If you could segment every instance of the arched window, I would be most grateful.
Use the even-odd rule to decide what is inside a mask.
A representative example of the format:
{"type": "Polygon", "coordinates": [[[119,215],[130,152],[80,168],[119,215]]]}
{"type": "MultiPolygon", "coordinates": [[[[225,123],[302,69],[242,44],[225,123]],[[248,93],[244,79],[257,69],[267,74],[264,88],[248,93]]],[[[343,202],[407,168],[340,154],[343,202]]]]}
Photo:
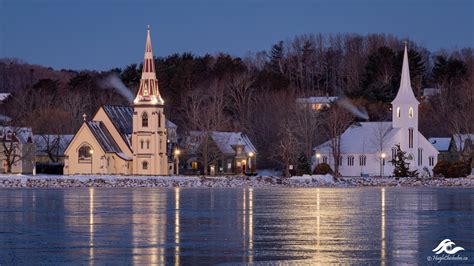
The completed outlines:
{"type": "Polygon", "coordinates": [[[408,130],[409,136],[409,148],[413,148],[413,147],[414,143],[413,145],[414,130],[413,128],[409,128],[408,130]]]}
{"type": "Polygon", "coordinates": [[[353,166],[354,164],[354,156],[351,155],[351,156],[346,157],[348,158],[347,162],[348,160],[348,166],[353,166]]]}
{"type": "Polygon", "coordinates": [[[161,126],[161,113],[159,112],[157,113],[158,123],[158,128],[162,127],[161,126]]]}
{"type": "Polygon", "coordinates": [[[78,157],[79,161],[91,161],[92,153],[93,153],[91,147],[87,145],[83,145],[83,146],[79,148],[78,153],[78,157]]]}
{"type": "Polygon", "coordinates": [[[326,165],[328,161],[328,157],[326,156],[321,157],[323,158],[323,163],[326,163],[326,165]]]}
{"type": "Polygon", "coordinates": [[[342,166],[343,162],[343,156],[340,156],[339,159],[339,166],[342,166]]]}
{"type": "Polygon", "coordinates": [[[423,150],[422,148],[418,148],[418,164],[420,167],[423,163],[423,150]]]}
{"type": "Polygon", "coordinates": [[[144,147],[144,141],[142,140],[141,139],[140,144],[141,149],[145,148],[144,147]]]}
{"type": "Polygon", "coordinates": [[[395,160],[397,153],[397,149],[398,148],[394,147],[392,149],[392,160],[395,160]]]}
{"type": "Polygon", "coordinates": [[[359,158],[360,167],[361,166],[365,166],[366,164],[366,157],[365,155],[361,155],[359,158]]]}
{"type": "Polygon", "coordinates": [[[414,116],[414,110],[411,106],[409,109],[409,118],[413,118],[414,116]]]}
{"type": "Polygon", "coordinates": [[[142,115],[142,127],[148,127],[148,116],[146,112],[145,111],[142,115]]]}
{"type": "Polygon", "coordinates": [[[401,111],[400,107],[397,107],[396,111],[397,109],[397,117],[400,118],[401,116],[401,111]]]}
{"type": "Polygon", "coordinates": [[[142,169],[147,170],[148,168],[148,162],[147,161],[143,161],[142,164],[142,169]]]}
{"type": "Polygon", "coordinates": [[[146,142],[146,148],[149,149],[150,147],[150,142],[148,139],[146,142]]]}

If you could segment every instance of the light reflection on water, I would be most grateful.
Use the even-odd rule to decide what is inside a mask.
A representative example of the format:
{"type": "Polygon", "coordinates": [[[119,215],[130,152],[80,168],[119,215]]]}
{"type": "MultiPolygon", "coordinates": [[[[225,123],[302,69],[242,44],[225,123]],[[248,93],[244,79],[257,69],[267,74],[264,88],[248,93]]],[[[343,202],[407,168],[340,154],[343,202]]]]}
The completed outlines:
{"type": "Polygon", "coordinates": [[[388,265],[401,263],[414,264],[424,264],[431,251],[442,239],[449,238],[466,250],[458,253],[474,261],[474,189],[444,188],[363,188],[341,189],[330,188],[298,189],[294,188],[280,189],[148,189],[144,188],[124,189],[85,188],[81,189],[0,189],[0,264],[57,263],[100,264],[107,262],[113,264],[163,264],[230,263],[287,262],[374,264],[388,265]]]}

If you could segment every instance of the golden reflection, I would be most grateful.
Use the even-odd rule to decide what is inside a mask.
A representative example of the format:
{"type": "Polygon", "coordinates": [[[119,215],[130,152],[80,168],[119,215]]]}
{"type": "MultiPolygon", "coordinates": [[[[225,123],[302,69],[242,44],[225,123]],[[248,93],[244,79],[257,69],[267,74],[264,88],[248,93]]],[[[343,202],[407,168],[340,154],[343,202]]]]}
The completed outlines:
{"type": "Polygon", "coordinates": [[[248,203],[249,209],[248,213],[249,217],[249,259],[249,263],[253,263],[253,188],[249,188],[249,205],[248,203]]]}
{"type": "Polygon", "coordinates": [[[384,265],[385,265],[386,253],[386,249],[385,230],[385,188],[381,188],[381,264],[384,265]]]}
{"type": "Polygon", "coordinates": [[[89,189],[89,264],[91,265],[93,264],[94,256],[94,188],[92,187],[90,188],[89,189]]]}
{"type": "Polygon", "coordinates": [[[175,265],[179,265],[180,263],[180,188],[176,186],[175,191],[175,265]]]}
{"type": "MultiPolygon", "coordinates": [[[[247,220],[246,211],[246,203],[247,199],[246,196],[247,192],[246,189],[243,189],[243,197],[242,206],[243,212],[242,216],[243,228],[243,250],[246,251],[246,247],[247,247],[246,243],[247,241],[246,236],[247,238],[246,218],[247,220]]],[[[244,257],[245,259],[245,256],[244,257]]]]}

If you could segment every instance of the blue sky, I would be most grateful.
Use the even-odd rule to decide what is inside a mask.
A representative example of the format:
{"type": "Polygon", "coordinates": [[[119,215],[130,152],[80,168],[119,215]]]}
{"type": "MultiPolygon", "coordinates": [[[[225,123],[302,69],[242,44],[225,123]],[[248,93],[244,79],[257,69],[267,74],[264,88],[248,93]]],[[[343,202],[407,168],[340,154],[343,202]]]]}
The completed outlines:
{"type": "Polygon", "coordinates": [[[104,70],[114,67],[122,67],[129,63],[142,61],[145,42],[145,26],[150,24],[152,28],[152,39],[155,56],[164,56],[177,52],[191,52],[197,54],[224,52],[243,57],[248,51],[268,50],[275,42],[306,33],[325,33],[352,32],[364,34],[369,33],[391,33],[403,38],[409,37],[434,51],[444,48],[474,47],[474,1],[468,0],[352,0],[286,0],[205,0],[176,0],[172,1],[148,0],[0,0],[0,57],[16,57],[31,63],[40,64],[55,68],[104,70]]]}

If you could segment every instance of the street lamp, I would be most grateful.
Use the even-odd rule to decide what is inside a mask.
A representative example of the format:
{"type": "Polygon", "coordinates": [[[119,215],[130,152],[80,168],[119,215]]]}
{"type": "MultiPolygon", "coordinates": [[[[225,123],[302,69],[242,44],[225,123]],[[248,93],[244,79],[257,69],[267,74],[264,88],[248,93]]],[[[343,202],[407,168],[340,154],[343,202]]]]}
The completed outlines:
{"type": "Polygon", "coordinates": [[[319,160],[321,156],[322,155],[318,152],[316,155],[317,160],[317,164],[319,164],[319,160]]]}
{"type": "Polygon", "coordinates": [[[89,154],[90,152],[91,158],[91,176],[93,173],[93,153],[94,153],[93,149],[90,149],[89,154]]]}
{"type": "Polygon", "coordinates": [[[385,163],[384,163],[386,155],[383,151],[380,155],[381,158],[380,163],[380,176],[383,177],[384,173],[384,167],[385,163]]]}
{"type": "Polygon", "coordinates": [[[181,152],[177,147],[174,151],[175,163],[175,169],[176,175],[179,175],[179,157],[181,153],[181,152]]]}
{"type": "Polygon", "coordinates": [[[250,173],[253,174],[253,170],[251,165],[252,161],[252,156],[253,158],[254,154],[253,152],[249,152],[248,154],[249,158],[249,165],[250,173]]]}

